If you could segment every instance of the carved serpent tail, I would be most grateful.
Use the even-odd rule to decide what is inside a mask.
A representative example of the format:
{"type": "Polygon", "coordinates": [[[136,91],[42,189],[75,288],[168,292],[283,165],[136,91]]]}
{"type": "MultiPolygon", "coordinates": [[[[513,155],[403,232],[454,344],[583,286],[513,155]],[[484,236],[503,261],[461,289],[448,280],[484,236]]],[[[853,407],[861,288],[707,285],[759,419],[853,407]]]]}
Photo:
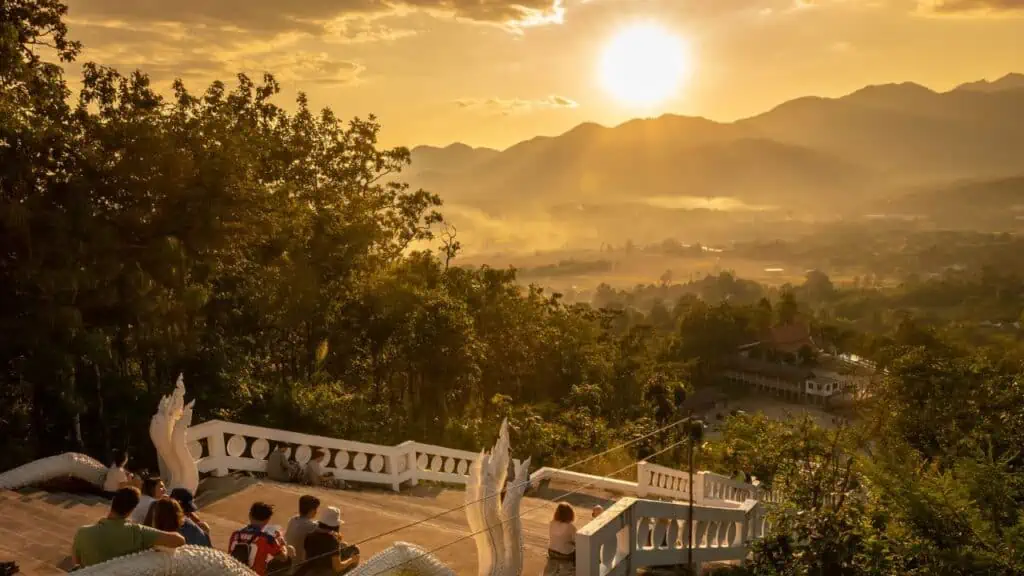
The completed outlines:
{"type": "Polygon", "coordinates": [[[33,461],[8,471],[0,473],[0,489],[12,490],[58,478],[70,476],[89,482],[98,487],[102,487],[106,476],[107,467],[98,461],[84,454],[69,452],[33,461]]]}

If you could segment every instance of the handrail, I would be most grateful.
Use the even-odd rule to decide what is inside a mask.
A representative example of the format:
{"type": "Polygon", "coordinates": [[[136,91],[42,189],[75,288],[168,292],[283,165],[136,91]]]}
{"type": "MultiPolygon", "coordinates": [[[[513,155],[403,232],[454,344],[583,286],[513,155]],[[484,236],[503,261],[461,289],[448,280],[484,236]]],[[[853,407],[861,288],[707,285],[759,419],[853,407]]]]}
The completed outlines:
{"type": "MultiPolygon", "coordinates": [[[[190,427],[186,433],[186,441],[200,471],[222,477],[232,471],[263,472],[273,444],[289,444],[289,456],[304,465],[317,448],[328,452],[326,471],[343,480],[387,485],[397,492],[403,484],[414,486],[420,481],[466,484],[470,466],[479,453],[410,441],[391,446],[379,445],[212,419],[190,427]]],[[[689,500],[688,473],[642,461],[637,463],[637,482],[553,468],[541,468],[530,475],[531,485],[549,478],[578,483],[630,496],[667,498],[675,500],[689,500]]],[[[755,487],[709,472],[694,473],[694,502],[736,507],[738,502],[761,495],[755,487]]]]}
{"type": "Polygon", "coordinates": [[[692,560],[697,574],[701,573],[701,565],[708,562],[744,561],[752,543],[764,534],[766,524],[762,503],[751,499],[736,508],[715,506],[706,503],[693,506],[692,525],[688,520],[691,508],[685,503],[649,500],[627,497],[620,500],[576,533],[576,576],[607,576],[630,575],[642,567],[679,565],[688,563],[688,540],[692,541],[692,560]]]}

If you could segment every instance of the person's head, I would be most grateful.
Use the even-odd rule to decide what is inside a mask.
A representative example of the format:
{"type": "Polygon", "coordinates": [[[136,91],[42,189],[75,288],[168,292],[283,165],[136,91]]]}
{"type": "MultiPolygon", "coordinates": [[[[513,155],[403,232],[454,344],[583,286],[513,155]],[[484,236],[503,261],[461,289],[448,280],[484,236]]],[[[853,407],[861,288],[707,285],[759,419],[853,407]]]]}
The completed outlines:
{"type": "Polygon", "coordinates": [[[312,518],[316,516],[321,503],[319,499],[312,495],[302,495],[299,500],[299,515],[306,518],[312,518]]]}
{"type": "Polygon", "coordinates": [[[198,511],[198,509],[194,502],[194,498],[191,492],[185,488],[178,487],[171,490],[169,497],[175,500],[185,514],[192,514],[198,511]]]}
{"type": "Polygon", "coordinates": [[[152,527],[167,532],[177,532],[181,527],[184,522],[184,512],[176,499],[165,497],[153,503],[152,520],[152,527]]]}
{"type": "Polygon", "coordinates": [[[119,489],[115,492],[111,502],[111,515],[120,518],[125,518],[131,515],[140,502],[140,493],[138,489],[133,487],[125,487],[119,489]]]}
{"type": "Polygon", "coordinates": [[[144,480],[142,488],[142,494],[149,496],[155,499],[161,499],[166,493],[165,486],[163,480],[157,476],[150,476],[144,480]]]}
{"type": "Polygon", "coordinates": [[[595,505],[592,509],[592,518],[596,518],[602,514],[604,510],[602,506],[600,505],[595,505]]]}
{"type": "Polygon", "coordinates": [[[283,453],[287,452],[288,448],[288,445],[284,443],[280,443],[276,445],[276,450],[283,453]]]}
{"type": "Polygon", "coordinates": [[[336,532],[340,529],[340,525],[344,523],[340,516],[340,511],[337,507],[329,506],[324,509],[318,520],[318,527],[322,530],[336,532]]]}
{"type": "Polygon", "coordinates": [[[112,451],[111,459],[111,463],[112,467],[123,468],[127,465],[128,457],[128,452],[116,449],[112,451]]]}
{"type": "Polygon", "coordinates": [[[573,509],[569,504],[563,503],[559,503],[556,508],[553,519],[556,522],[566,523],[570,524],[574,522],[575,518],[575,514],[573,509]]]}
{"type": "Polygon", "coordinates": [[[312,458],[313,460],[318,462],[322,462],[326,455],[325,451],[320,450],[316,450],[313,454],[312,458]]]}
{"type": "Polygon", "coordinates": [[[268,523],[271,519],[275,508],[271,505],[263,502],[256,502],[250,507],[249,517],[250,523],[254,525],[262,526],[268,523]]]}

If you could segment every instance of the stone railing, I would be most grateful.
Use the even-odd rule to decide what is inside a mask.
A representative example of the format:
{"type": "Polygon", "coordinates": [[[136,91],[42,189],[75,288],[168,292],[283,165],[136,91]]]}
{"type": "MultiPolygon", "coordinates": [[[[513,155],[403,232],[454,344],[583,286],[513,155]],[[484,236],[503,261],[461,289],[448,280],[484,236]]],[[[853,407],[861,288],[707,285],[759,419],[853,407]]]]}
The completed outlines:
{"type": "MultiPolygon", "coordinates": [[[[689,486],[689,473],[682,471],[646,462],[639,461],[636,468],[637,479],[635,482],[551,468],[542,468],[531,475],[531,481],[554,479],[641,498],[653,497],[681,501],[688,501],[690,497],[689,486]]],[[[723,507],[736,507],[748,500],[764,500],[767,493],[757,487],[711,472],[702,471],[694,473],[693,496],[695,503],[706,503],[723,507]]]]}
{"type": "MultiPolygon", "coordinates": [[[[636,495],[641,498],[652,496],[688,501],[690,497],[690,480],[687,472],[641,461],[637,465],[637,488],[636,495]]],[[[693,497],[695,502],[704,500],[702,472],[696,472],[694,476],[693,497]]]]}
{"type": "MultiPolygon", "coordinates": [[[[402,484],[415,485],[421,480],[457,484],[466,484],[469,468],[478,453],[407,441],[395,446],[385,446],[215,420],[190,427],[187,431],[188,446],[200,472],[223,476],[232,471],[265,472],[268,455],[280,443],[288,445],[288,456],[304,466],[317,448],[329,453],[324,470],[343,480],[391,486],[396,492],[402,484]]],[[[641,461],[637,463],[636,481],[606,477],[553,468],[541,468],[530,475],[531,483],[535,484],[548,478],[643,498],[652,497],[685,501],[689,499],[689,475],[685,472],[641,461]]],[[[760,489],[711,472],[696,472],[694,476],[694,502],[734,508],[747,499],[761,499],[760,489]]]]}
{"type": "Polygon", "coordinates": [[[652,566],[686,565],[688,561],[688,540],[693,539],[692,558],[697,574],[703,563],[729,561],[742,562],[746,558],[750,544],[763,535],[767,527],[762,504],[755,500],[749,500],[738,507],[717,507],[706,504],[694,506],[692,526],[687,520],[689,507],[686,503],[645,500],[626,496],[580,530],[576,536],[576,576],[611,576],[636,574],[637,569],[652,566]]]}
{"type": "Polygon", "coordinates": [[[387,485],[397,491],[404,482],[415,486],[419,480],[461,484],[466,484],[470,465],[478,455],[477,453],[408,441],[395,446],[384,446],[215,420],[190,427],[187,432],[188,447],[201,472],[222,476],[232,471],[262,472],[266,470],[267,458],[274,447],[281,443],[287,443],[289,456],[302,465],[307,463],[317,448],[329,453],[325,470],[341,480],[387,485]]]}
{"type": "Polygon", "coordinates": [[[759,490],[751,485],[725,476],[710,472],[703,472],[701,482],[702,493],[707,500],[726,500],[738,502],[743,502],[749,499],[759,499],[759,490]]]}

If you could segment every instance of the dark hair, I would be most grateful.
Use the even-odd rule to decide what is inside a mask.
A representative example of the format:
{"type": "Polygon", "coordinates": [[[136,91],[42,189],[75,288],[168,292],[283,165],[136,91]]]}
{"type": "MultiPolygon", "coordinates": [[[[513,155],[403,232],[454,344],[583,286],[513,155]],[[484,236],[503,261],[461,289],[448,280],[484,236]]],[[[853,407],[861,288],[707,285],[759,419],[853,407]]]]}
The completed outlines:
{"type": "Polygon", "coordinates": [[[317,449],[313,452],[312,456],[312,460],[316,461],[322,459],[326,454],[325,450],[317,449]]]}
{"type": "Polygon", "coordinates": [[[559,503],[554,514],[553,520],[557,522],[568,523],[574,523],[575,515],[573,508],[569,504],[563,503],[559,503]]]}
{"type": "Polygon", "coordinates": [[[317,525],[320,530],[332,532],[340,532],[340,526],[330,526],[321,522],[318,522],[317,525]]]}
{"type": "Polygon", "coordinates": [[[169,497],[165,497],[153,503],[150,513],[152,516],[150,526],[159,530],[170,532],[177,532],[181,527],[184,521],[184,514],[182,509],[177,501],[169,497]]]}
{"type": "Polygon", "coordinates": [[[288,448],[288,444],[281,442],[283,443],[278,443],[275,448],[277,450],[279,450],[283,448],[288,448]]]}
{"type": "Polygon", "coordinates": [[[270,520],[274,511],[273,505],[262,502],[256,502],[251,505],[249,516],[250,519],[258,522],[266,522],[270,520]]]}
{"type": "Polygon", "coordinates": [[[142,486],[142,494],[153,497],[157,486],[163,482],[159,476],[151,476],[144,479],[142,486]]]}
{"type": "Polygon", "coordinates": [[[307,516],[318,509],[321,503],[321,501],[316,497],[312,495],[302,495],[299,500],[299,512],[300,516],[307,516]]]}
{"type": "Polygon", "coordinates": [[[138,489],[134,487],[125,487],[119,489],[115,492],[111,502],[111,511],[119,517],[126,517],[132,513],[138,505],[140,500],[140,493],[138,489]]]}
{"type": "Polygon", "coordinates": [[[113,466],[117,467],[121,467],[126,464],[128,459],[128,455],[127,451],[117,449],[113,449],[111,455],[111,462],[113,466]]]}

